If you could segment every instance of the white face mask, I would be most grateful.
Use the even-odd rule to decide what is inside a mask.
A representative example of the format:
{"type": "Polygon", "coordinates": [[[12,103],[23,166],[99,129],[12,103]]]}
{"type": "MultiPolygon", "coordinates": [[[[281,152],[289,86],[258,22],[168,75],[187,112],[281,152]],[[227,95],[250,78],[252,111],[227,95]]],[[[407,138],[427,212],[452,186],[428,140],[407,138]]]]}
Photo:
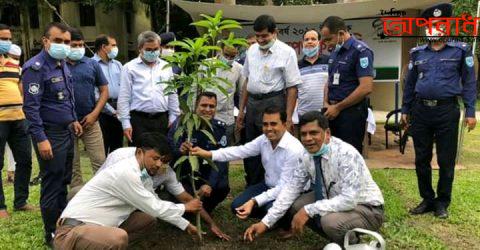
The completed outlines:
{"type": "Polygon", "coordinates": [[[444,32],[443,32],[435,27],[432,27],[431,34],[428,28],[427,30],[426,28],[425,32],[428,40],[435,41],[435,40],[439,40],[441,36],[444,36],[444,32]]]}
{"type": "Polygon", "coordinates": [[[167,48],[161,50],[161,57],[173,56],[172,55],[174,54],[175,50],[173,49],[165,49],[167,48]]]}

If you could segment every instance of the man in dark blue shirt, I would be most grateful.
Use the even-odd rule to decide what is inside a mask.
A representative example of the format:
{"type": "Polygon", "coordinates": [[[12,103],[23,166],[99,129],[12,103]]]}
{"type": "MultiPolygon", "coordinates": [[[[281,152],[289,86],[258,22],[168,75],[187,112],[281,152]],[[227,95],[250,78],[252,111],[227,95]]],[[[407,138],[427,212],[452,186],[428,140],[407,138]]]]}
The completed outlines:
{"type": "Polygon", "coordinates": [[[324,107],[326,108],[325,115],[330,121],[330,128],[332,135],[339,138],[355,147],[361,154],[365,130],[366,119],[368,115],[366,97],[373,91],[373,51],[364,43],[354,38],[348,31],[344,20],[336,16],[330,16],[324,22],[321,30],[321,34],[324,42],[332,52],[329,59],[329,77],[328,84],[325,90],[324,107]]]}
{"type": "MultiPolygon", "coordinates": [[[[84,37],[80,30],[72,28],[70,29],[71,37],[71,51],[67,59],[67,65],[70,70],[73,77],[74,96],[76,101],[75,110],[78,118],[83,128],[83,134],[79,139],[81,139],[85,147],[92,166],[92,173],[95,173],[105,161],[105,156],[102,132],[98,120],[100,114],[105,105],[109,95],[108,90],[108,83],[104,75],[98,62],[85,56],[85,48],[84,37]],[[99,98],[97,103],[95,100],[95,92],[97,87],[99,90],[99,98]]],[[[74,139],[74,157],[71,186],[72,188],[83,184],[82,174],[80,164],[80,151],[78,146],[78,138],[74,139]]]]}
{"type": "MultiPolygon", "coordinates": [[[[211,92],[203,92],[197,97],[196,110],[196,114],[210,120],[212,126],[212,130],[206,129],[215,137],[216,143],[212,142],[202,131],[194,131],[191,142],[186,142],[186,137],[181,137],[176,143],[174,140],[174,134],[177,129],[179,120],[176,121],[168,133],[168,138],[174,152],[174,162],[182,155],[188,155],[189,149],[197,146],[207,150],[213,150],[227,146],[226,124],[217,120],[213,119],[216,110],[217,102],[216,94],[211,92]]],[[[195,183],[196,188],[203,196],[202,200],[204,209],[210,214],[216,206],[225,199],[230,191],[228,177],[228,162],[214,162],[219,171],[212,168],[207,162],[200,160],[199,175],[195,183]]],[[[180,175],[180,180],[187,192],[193,195],[193,188],[190,180],[191,172],[191,167],[188,161],[177,167],[181,168],[180,175]]]]}
{"type": "MultiPolygon", "coordinates": [[[[450,204],[458,140],[458,127],[460,115],[458,96],[462,99],[465,106],[465,123],[470,131],[476,124],[475,114],[476,90],[476,79],[474,69],[474,60],[470,46],[462,42],[447,42],[445,38],[440,37],[445,33],[440,29],[445,29],[434,24],[431,31],[427,27],[426,34],[429,41],[427,44],[413,48],[410,52],[410,58],[403,97],[402,120],[406,125],[411,124],[410,132],[414,140],[416,170],[420,195],[424,199],[418,206],[410,210],[410,214],[421,214],[434,211],[434,215],[440,218],[448,218],[447,208],[450,204]],[[434,139],[436,144],[437,160],[440,170],[436,195],[432,187],[432,171],[431,164],[434,139]]],[[[426,18],[451,17],[453,8],[451,4],[438,4],[423,11],[421,17],[426,18]]]]}
{"type": "Polygon", "coordinates": [[[66,65],[65,60],[70,51],[71,36],[66,25],[58,23],[51,23],[46,27],[42,41],[44,47],[42,51],[24,64],[22,80],[24,95],[24,105],[23,110],[30,125],[29,130],[38,159],[42,178],[41,184],[40,203],[45,232],[45,239],[47,244],[51,244],[57,220],[67,203],[67,187],[71,179],[73,154],[73,135],[80,136],[82,132],[82,127],[78,121],[75,111],[75,105],[73,93],[73,79],[70,71],[66,65]]]}

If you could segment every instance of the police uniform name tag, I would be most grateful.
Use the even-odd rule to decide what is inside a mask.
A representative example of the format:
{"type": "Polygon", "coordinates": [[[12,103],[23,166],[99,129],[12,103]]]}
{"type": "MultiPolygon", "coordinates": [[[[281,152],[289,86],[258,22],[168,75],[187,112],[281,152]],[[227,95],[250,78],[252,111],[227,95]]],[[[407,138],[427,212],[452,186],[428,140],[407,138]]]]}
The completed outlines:
{"type": "Polygon", "coordinates": [[[333,83],[331,84],[335,85],[339,85],[339,83],[340,73],[334,73],[333,79],[333,83]]]}

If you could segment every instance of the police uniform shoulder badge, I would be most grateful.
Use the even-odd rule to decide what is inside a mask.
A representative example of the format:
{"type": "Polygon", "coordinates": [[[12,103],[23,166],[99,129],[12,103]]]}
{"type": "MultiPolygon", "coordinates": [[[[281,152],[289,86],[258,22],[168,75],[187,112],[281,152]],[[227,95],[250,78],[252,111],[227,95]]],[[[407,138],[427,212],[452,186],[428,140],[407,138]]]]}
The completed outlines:
{"type": "Polygon", "coordinates": [[[29,85],[28,92],[33,95],[37,95],[38,94],[40,89],[40,85],[37,83],[30,83],[29,85]]]}
{"type": "Polygon", "coordinates": [[[41,64],[41,63],[37,61],[35,62],[31,65],[31,68],[36,71],[40,70],[42,65],[41,64]]]}
{"type": "Polygon", "coordinates": [[[465,58],[465,62],[468,67],[473,67],[474,63],[473,56],[469,56],[465,58]]]}
{"type": "Polygon", "coordinates": [[[360,58],[360,66],[363,68],[367,68],[369,66],[369,62],[368,57],[362,57],[364,58],[360,58]]]}

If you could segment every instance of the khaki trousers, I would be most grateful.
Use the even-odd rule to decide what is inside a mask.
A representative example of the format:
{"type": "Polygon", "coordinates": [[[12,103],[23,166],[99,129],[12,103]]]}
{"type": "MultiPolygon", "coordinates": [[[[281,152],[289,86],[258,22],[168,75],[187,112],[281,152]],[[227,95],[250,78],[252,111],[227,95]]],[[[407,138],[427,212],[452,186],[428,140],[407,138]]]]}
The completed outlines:
{"type": "MultiPolygon", "coordinates": [[[[121,224],[120,227],[109,227],[92,224],[82,224],[74,227],[69,225],[65,225],[57,226],[54,242],[54,249],[68,250],[75,249],[109,250],[126,249],[129,242],[132,242],[151,232],[156,225],[156,218],[139,211],[135,211],[130,215],[128,219],[121,224]]],[[[60,219],[59,224],[63,221],[60,219]]]]}
{"type": "MultiPolygon", "coordinates": [[[[361,228],[373,231],[378,231],[384,220],[384,212],[383,207],[377,207],[368,205],[358,204],[352,211],[330,213],[322,217],[316,216],[308,221],[307,224],[311,229],[332,241],[342,246],[344,242],[344,238],[347,232],[355,228],[361,228]]],[[[311,204],[315,202],[315,195],[313,191],[300,195],[289,210],[290,215],[294,215],[306,205],[311,204]]]]}
{"type": "Polygon", "coordinates": [[[87,154],[90,159],[91,164],[92,168],[92,174],[95,174],[98,169],[99,169],[106,159],[102,133],[100,126],[98,121],[97,121],[89,127],[83,130],[83,134],[79,138],[75,137],[74,142],[74,158],[72,174],[72,178],[70,187],[72,188],[83,184],[82,171],[81,172],[80,158],[79,139],[81,139],[84,144],[87,151],[87,154]]]}

